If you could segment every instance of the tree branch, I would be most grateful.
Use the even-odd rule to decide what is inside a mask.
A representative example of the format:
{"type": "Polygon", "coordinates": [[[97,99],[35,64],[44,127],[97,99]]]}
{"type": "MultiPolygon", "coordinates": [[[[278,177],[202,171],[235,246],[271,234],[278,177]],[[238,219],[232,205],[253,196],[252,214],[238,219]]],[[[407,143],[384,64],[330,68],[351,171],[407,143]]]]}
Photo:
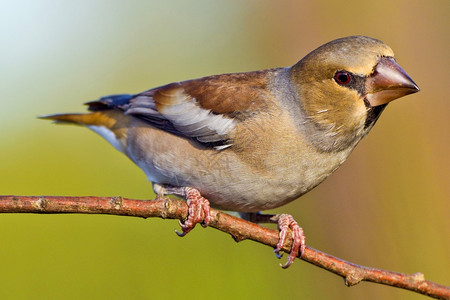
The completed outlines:
{"type": "MultiPolygon", "coordinates": [[[[145,218],[152,217],[159,217],[165,219],[175,219],[184,220],[187,216],[187,204],[181,200],[161,197],[153,201],[136,200],[119,197],[71,197],[49,196],[0,196],[0,213],[40,213],[44,214],[67,213],[102,214],[141,217],[145,218]]],[[[314,249],[307,246],[301,259],[343,277],[347,286],[351,286],[363,281],[368,281],[392,286],[412,291],[440,299],[450,299],[450,287],[427,281],[422,273],[405,274],[366,267],[351,263],[314,249]]],[[[237,241],[249,239],[275,248],[278,241],[278,232],[232,216],[211,208],[211,221],[209,226],[229,234],[237,241]]],[[[291,240],[286,242],[283,251],[289,253],[291,245],[291,240]]]]}

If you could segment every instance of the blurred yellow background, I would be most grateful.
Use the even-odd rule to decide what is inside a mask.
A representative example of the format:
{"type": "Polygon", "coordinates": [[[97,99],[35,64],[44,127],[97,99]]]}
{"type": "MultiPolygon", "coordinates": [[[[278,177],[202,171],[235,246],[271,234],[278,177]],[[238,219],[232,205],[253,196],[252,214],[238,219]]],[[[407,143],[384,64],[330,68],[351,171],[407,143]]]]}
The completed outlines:
{"type": "MultiPolygon", "coordinates": [[[[314,48],[335,38],[357,34],[368,35],[382,40],[394,49],[399,63],[419,85],[421,92],[393,102],[366,139],[362,141],[346,163],[322,185],[300,199],[274,211],[293,214],[306,232],[308,245],[355,263],[407,273],[423,272],[428,280],[450,285],[450,99],[448,95],[450,40],[450,2],[446,0],[422,1],[145,1],[73,1],[25,0],[21,1],[1,1],[0,24],[0,84],[2,93],[0,115],[0,194],[33,195],[75,195],[120,196],[142,199],[153,198],[152,190],[143,173],[125,157],[92,132],[73,126],[58,126],[36,119],[37,114],[84,111],[83,102],[114,93],[133,93],[170,82],[221,73],[246,71],[292,65],[314,48]]],[[[423,299],[411,292],[369,283],[347,288],[340,277],[298,260],[287,270],[282,270],[271,249],[249,241],[237,244],[228,236],[210,228],[197,228],[184,238],[176,237],[177,221],[94,215],[4,215],[0,216],[0,298],[92,299],[137,298],[228,299],[232,298],[377,299],[423,299]]]]}

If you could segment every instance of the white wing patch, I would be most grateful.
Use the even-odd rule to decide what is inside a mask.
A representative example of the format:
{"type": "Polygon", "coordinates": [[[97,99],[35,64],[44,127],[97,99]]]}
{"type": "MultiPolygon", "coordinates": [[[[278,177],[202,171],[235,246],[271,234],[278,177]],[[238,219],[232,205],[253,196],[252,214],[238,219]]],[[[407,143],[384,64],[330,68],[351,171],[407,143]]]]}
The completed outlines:
{"type": "Polygon", "coordinates": [[[220,140],[227,134],[234,129],[236,125],[236,121],[220,114],[214,114],[209,110],[200,107],[196,99],[188,96],[181,91],[174,96],[175,98],[171,105],[165,105],[159,112],[172,123],[176,129],[191,137],[195,137],[202,142],[215,142],[220,140]]]}

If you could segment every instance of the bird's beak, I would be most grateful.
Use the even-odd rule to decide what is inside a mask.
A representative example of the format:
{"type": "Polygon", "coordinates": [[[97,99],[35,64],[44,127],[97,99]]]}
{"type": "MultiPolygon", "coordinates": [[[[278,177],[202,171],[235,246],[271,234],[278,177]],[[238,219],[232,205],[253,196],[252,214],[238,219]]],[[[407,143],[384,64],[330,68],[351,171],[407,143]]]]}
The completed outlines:
{"type": "Polygon", "coordinates": [[[406,95],[418,92],[419,88],[405,71],[397,64],[393,58],[382,57],[379,61],[375,68],[374,72],[372,74],[366,81],[366,98],[372,107],[388,103],[388,102],[406,95]]]}

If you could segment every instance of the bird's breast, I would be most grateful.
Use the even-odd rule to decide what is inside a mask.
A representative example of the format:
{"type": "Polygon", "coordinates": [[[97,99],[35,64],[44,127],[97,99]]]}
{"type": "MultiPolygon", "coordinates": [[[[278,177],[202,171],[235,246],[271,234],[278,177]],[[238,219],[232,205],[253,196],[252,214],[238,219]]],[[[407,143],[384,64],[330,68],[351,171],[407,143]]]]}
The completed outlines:
{"type": "Polygon", "coordinates": [[[318,152],[302,138],[295,136],[279,127],[271,126],[267,129],[247,128],[252,135],[241,135],[241,139],[236,139],[236,144],[223,150],[202,147],[192,141],[160,130],[152,127],[143,122],[136,120],[129,128],[126,154],[145,172],[149,181],[162,184],[168,184],[176,186],[189,186],[197,188],[210,201],[212,206],[226,210],[252,212],[278,207],[297,198],[311,189],[328,177],[347,157],[349,153],[336,153],[330,154],[318,152]]]}

